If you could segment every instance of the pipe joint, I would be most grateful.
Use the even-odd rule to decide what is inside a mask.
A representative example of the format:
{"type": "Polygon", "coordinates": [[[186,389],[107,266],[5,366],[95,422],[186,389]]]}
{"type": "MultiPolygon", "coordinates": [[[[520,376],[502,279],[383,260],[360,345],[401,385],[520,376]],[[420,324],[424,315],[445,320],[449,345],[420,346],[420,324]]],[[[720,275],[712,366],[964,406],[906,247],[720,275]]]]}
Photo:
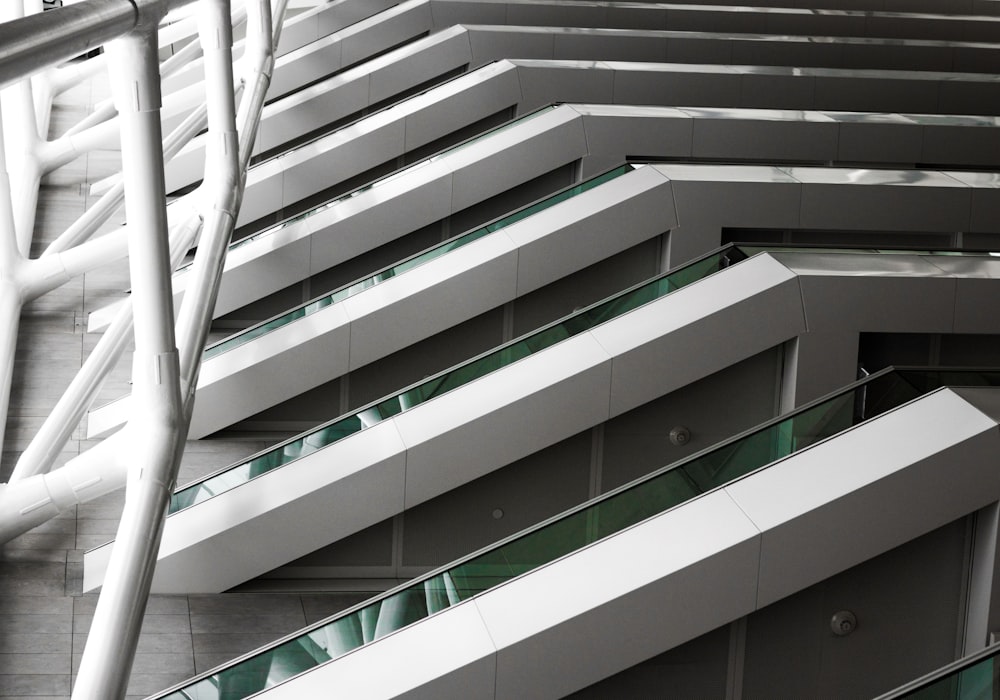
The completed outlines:
{"type": "Polygon", "coordinates": [[[145,34],[151,31],[155,31],[167,13],[168,9],[162,0],[128,0],[136,10],[136,21],[133,33],[145,34]]]}
{"type": "Polygon", "coordinates": [[[24,260],[17,267],[17,273],[18,287],[22,302],[33,300],[69,281],[72,277],[66,268],[62,255],[48,255],[34,259],[24,260]]]}
{"type": "Polygon", "coordinates": [[[166,417],[173,412],[169,404],[178,390],[179,372],[178,353],[176,348],[165,352],[136,355],[133,373],[136,397],[139,401],[143,414],[166,417]]]}
{"type": "Polygon", "coordinates": [[[38,526],[74,506],[94,499],[118,489],[125,483],[125,471],[119,457],[124,452],[114,447],[120,444],[116,435],[75,458],[53,473],[28,475],[8,484],[0,484],[0,542],[6,542],[38,526]]]}
{"type": "Polygon", "coordinates": [[[232,46],[232,19],[231,4],[229,0],[201,0],[199,10],[201,14],[199,24],[199,37],[202,48],[205,52],[223,50],[230,50],[232,46]]]}
{"type": "Polygon", "coordinates": [[[108,45],[110,71],[113,83],[116,87],[114,94],[116,108],[121,115],[127,112],[154,112],[159,110],[161,106],[160,82],[156,25],[150,29],[144,30],[140,29],[122,37],[108,45]]]}
{"type": "MultiPolygon", "coordinates": [[[[76,458],[66,465],[49,473],[40,475],[55,505],[61,512],[73,506],[90,501],[114,491],[121,487],[125,481],[125,468],[120,456],[124,453],[114,447],[119,444],[120,437],[113,436],[100,445],[101,449],[93,449],[76,458]]],[[[33,477],[24,481],[30,481],[37,477],[33,477]]]]}
{"type": "Polygon", "coordinates": [[[212,209],[227,212],[234,220],[237,213],[236,204],[242,179],[239,169],[239,138],[235,130],[210,135],[213,147],[208,149],[209,157],[206,163],[205,179],[206,187],[204,194],[205,213],[212,209]]]}

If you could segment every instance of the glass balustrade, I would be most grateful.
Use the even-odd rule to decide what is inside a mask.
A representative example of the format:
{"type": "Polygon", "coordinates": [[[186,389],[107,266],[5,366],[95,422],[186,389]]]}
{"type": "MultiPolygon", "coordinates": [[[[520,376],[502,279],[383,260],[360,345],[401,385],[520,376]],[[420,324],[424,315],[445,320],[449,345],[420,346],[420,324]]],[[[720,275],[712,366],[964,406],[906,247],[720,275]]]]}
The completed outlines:
{"type": "Polygon", "coordinates": [[[280,315],[249,328],[206,348],[203,359],[207,360],[339,302],[378,284],[440,257],[445,254],[502,229],[550,207],[579,195],[635,169],[635,165],[624,165],[544,199],[488,224],[451,239],[369,276],[310,301],[280,315]]]}
{"type": "Polygon", "coordinates": [[[1000,371],[888,369],[877,373],[847,389],[678,462],[466,558],[317,625],[159,697],[175,700],[238,700],[337,657],[640,522],[901,405],[943,385],[1000,386],[1000,371]]]}
{"type": "Polygon", "coordinates": [[[993,700],[1000,696],[1000,645],[994,645],[951,664],[927,676],[916,680],[878,698],[875,700],[895,700],[904,698],[908,700],[993,700]]]}
{"type": "Polygon", "coordinates": [[[1000,696],[1000,667],[995,656],[983,660],[972,666],[914,692],[899,696],[916,700],[992,700],[1000,696]]]}
{"type": "Polygon", "coordinates": [[[194,484],[178,490],[171,499],[170,513],[194,505],[402,412],[623,314],[691,283],[701,279],[744,257],[737,247],[729,247],[698,260],[673,272],[668,273],[578,312],[566,318],[430,378],[397,394],[376,402],[257,455],[245,462],[229,467],[194,484]]]}
{"type": "Polygon", "coordinates": [[[366,406],[256,455],[244,462],[230,466],[195,483],[178,490],[172,497],[169,512],[173,513],[206,500],[402,412],[605,322],[701,279],[747,257],[747,252],[759,252],[765,248],[731,245],[616,295],[532,333],[430,378],[401,392],[366,406]]]}
{"type": "Polygon", "coordinates": [[[906,248],[864,248],[848,245],[784,246],[777,244],[758,245],[754,244],[739,244],[749,257],[759,252],[784,253],[782,252],[800,253],[872,254],[889,255],[901,255],[967,257],[996,257],[998,253],[986,251],[965,250],[924,249],[906,248]]]}

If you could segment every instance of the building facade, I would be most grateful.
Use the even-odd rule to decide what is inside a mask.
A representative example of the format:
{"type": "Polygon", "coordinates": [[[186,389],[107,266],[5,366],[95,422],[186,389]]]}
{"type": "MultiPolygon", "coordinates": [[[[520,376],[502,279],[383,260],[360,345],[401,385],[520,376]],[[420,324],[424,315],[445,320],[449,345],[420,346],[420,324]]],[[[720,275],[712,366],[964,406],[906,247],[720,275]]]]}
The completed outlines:
{"type": "MultiPolygon", "coordinates": [[[[876,695],[985,645],[996,628],[992,593],[997,519],[996,400],[988,388],[923,390],[871,421],[842,423],[840,408],[790,422],[766,439],[778,465],[718,488],[743,457],[735,446],[692,493],[706,493],[593,544],[599,521],[537,568],[459,606],[481,578],[502,577],[485,564],[462,585],[452,563],[494,544],[671,465],[820,399],[890,365],[989,368],[999,364],[996,273],[1000,99],[996,91],[1000,6],[993,2],[814,2],[798,8],[417,0],[383,8],[345,2],[290,13],[242,209],[212,329],[221,343],[206,356],[181,481],[167,528],[128,694],[144,698],[430,571],[418,608],[454,607],[283,684],[303,653],[335,655],[331,633],[315,633],[290,656],[266,652],[240,677],[202,681],[196,697],[240,697],[274,683],[266,694],[309,697],[343,686],[350,697],[420,691],[432,697],[862,697],[876,695]],[[722,261],[711,253],[734,241],[751,245],[722,261]]],[[[94,501],[4,546],[0,697],[68,697],[122,500],[119,494],[94,501]]],[[[4,442],[7,470],[125,292],[128,275],[111,267],[27,307],[21,320],[23,365],[4,442]]],[[[117,166],[110,150],[55,171],[42,186],[35,236],[52,237],[117,166]]],[[[96,407],[66,452],[84,450],[128,418],[128,361],[108,382],[96,407]]],[[[196,140],[166,167],[167,188],[176,196],[196,185],[205,148],[196,140]]],[[[69,90],[54,109],[53,132],[103,95],[99,77],[69,90]]],[[[369,631],[357,609],[361,643],[411,622],[412,608],[384,605],[369,631]]],[[[184,91],[180,73],[163,90],[184,91]]],[[[967,383],[993,384],[984,371],[967,383]]]]}

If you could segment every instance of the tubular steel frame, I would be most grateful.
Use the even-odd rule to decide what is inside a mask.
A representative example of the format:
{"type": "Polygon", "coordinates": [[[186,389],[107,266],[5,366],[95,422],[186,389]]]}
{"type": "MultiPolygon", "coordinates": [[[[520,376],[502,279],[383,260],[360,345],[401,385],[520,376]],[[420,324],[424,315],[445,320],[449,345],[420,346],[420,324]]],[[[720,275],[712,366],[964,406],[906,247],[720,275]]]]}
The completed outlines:
{"type": "Polygon", "coordinates": [[[287,0],[245,0],[246,7],[230,8],[230,0],[89,0],[43,13],[41,0],[7,0],[0,27],[0,442],[8,413],[21,306],[98,267],[128,256],[132,294],[16,464],[8,483],[0,485],[0,542],[5,542],[81,503],[126,486],[126,499],[114,549],[73,692],[73,698],[121,698],[125,694],[151,582],[166,509],[174,485],[193,406],[194,391],[230,236],[237,216],[287,0]],[[29,257],[41,176],[94,148],[106,147],[120,134],[123,171],[114,185],[38,257],[29,257]],[[54,462],[131,338],[135,340],[133,387],[135,398],[133,416],[121,430],[56,470],[54,462]],[[45,139],[53,97],[78,81],[108,68],[114,97],[53,141],[45,139]],[[209,142],[203,184],[172,209],[180,214],[169,222],[165,206],[163,164],[207,125],[209,142]],[[161,132],[161,78],[203,55],[206,96],[166,138],[161,132]],[[175,319],[170,274],[197,239],[191,283],[175,319]],[[246,19],[248,43],[234,81],[232,27],[246,19]],[[119,232],[91,237],[124,203],[128,222],[119,232]],[[185,44],[162,64],[157,60],[160,43],[185,44]],[[58,66],[101,45],[106,54],[58,66]]]}

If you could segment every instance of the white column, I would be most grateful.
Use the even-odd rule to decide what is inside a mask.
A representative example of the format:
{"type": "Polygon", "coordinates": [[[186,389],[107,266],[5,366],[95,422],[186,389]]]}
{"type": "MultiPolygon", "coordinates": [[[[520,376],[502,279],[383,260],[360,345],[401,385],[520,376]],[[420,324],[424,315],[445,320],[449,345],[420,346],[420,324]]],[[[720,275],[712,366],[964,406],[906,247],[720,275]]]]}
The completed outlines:
{"type": "Polygon", "coordinates": [[[859,333],[846,331],[828,332],[806,332],[786,344],[780,399],[780,412],[785,413],[824,395],[837,390],[857,379],[857,366],[859,333]]]}
{"type": "Polygon", "coordinates": [[[3,442],[8,411],[21,306],[21,294],[17,279],[19,268],[23,260],[18,248],[10,178],[7,169],[3,115],[0,111],[0,447],[3,442]]]}
{"type": "Polygon", "coordinates": [[[127,215],[130,221],[129,247],[135,334],[135,359],[133,373],[135,415],[128,425],[125,447],[134,460],[129,468],[125,505],[103,589],[95,613],[73,694],[73,698],[123,698],[135,653],[163,526],[163,521],[176,476],[185,431],[180,416],[179,367],[174,338],[167,223],[165,210],[156,27],[150,25],[112,43],[108,48],[115,99],[122,118],[122,153],[127,215]]]}

